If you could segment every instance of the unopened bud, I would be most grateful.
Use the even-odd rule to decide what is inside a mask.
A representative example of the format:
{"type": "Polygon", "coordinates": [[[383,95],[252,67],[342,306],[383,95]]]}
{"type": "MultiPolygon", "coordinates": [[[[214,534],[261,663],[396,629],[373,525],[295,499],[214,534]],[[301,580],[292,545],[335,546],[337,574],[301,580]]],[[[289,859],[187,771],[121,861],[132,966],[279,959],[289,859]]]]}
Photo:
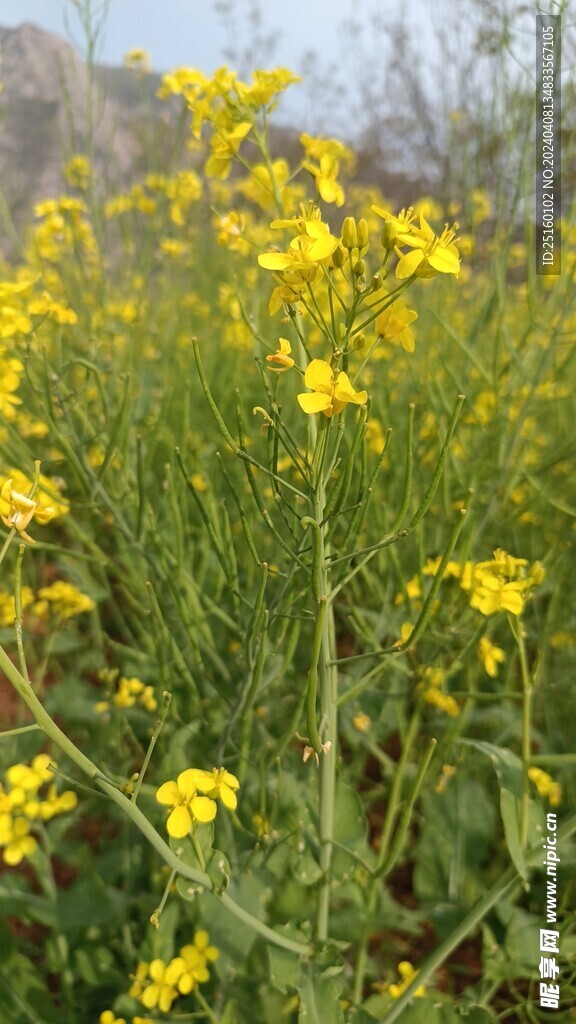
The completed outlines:
{"type": "Polygon", "coordinates": [[[397,234],[396,229],[390,221],[387,221],[382,229],[381,238],[381,243],[384,249],[388,251],[393,250],[396,240],[397,234]]]}
{"type": "Polygon", "coordinates": [[[357,224],[357,231],[358,247],[362,249],[367,247],[369,243],[369,235],[367,222],[365,218],[361,218],[357,224]]]}
{"type": "Polygon", "coordinates": [[[356,221],[353,217],[348,216],[344,219],[342,227],[342,243],[345,249],[350,250],[358,246],[358,241],[356,221]]]}
{"type": "Polygon", "coordinates": [[[344,263],[345,259],[345,254],[343,249],[340,245],[333,253],[331,258],[333,265],[338,269],[342,267],[344,263]]]}
{"type": "Polygon", "coordinates": [[[359,259],[356,263],[353,269],[353,272],[356,277],[364,277],[366,270],[366,263],[364,259],[359,259]]]}
{"type": "Polygon", "coordinates": [[[364,333],[360,333],[353,336],[350,342],[350,348],[355,351],[360,351],[365,347],[366,341],[366,337],[364,333]]]}

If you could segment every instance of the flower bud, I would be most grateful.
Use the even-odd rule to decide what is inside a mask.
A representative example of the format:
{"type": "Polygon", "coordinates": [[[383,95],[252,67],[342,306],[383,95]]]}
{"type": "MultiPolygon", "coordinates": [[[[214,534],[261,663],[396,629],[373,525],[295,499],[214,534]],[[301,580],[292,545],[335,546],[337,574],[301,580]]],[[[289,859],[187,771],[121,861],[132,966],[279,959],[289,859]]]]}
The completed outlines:
{"type": "Polygon", "coordinates": [[[350,250],[358,246],[357,228],[355,219],[349,216],[344,219],[342,227],[342,243],[345,249],[350,250]]]}
{"type": "Polygon", "coordinates": [[[366,337],[364,333],[359,333],[351,338],[350,344],[350,348],[354,351],[361,351],[365,347],[366,341],[366,337]]]}
{"type": "Polygon", "coordinates": [[[363,249],[369,245],[369,235],[367,222],[365,218],[361,218],[357,224],[357,230],[358,248],[363,249]]]}
{"type": "Polygon", "coordinates": [[[356,277],[363,277],[366,271],[366,263],[364,259],[359,259],[354,266],[353,272],[356,277]]]}
{"type": "Polygon", "coordinates": [[[339,269],[343,266],[345,259],[345,255],[344,251],[340,245],[332,254],[331,258],[333,266],[339,269]]]}
{"type": "Polygon", "coordinates": [[[394,248],[397,236],[396,229],[390,221],[387,221],[382,229],[381,238],[381,244],[385,250],[390,251],[394,248]]]}

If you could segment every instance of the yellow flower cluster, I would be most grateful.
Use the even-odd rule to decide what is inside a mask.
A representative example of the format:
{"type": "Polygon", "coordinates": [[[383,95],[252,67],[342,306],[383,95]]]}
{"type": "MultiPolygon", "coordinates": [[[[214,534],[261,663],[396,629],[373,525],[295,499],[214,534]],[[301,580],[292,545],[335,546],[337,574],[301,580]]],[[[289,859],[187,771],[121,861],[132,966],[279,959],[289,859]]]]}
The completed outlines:
{"type": "MultiPolygon", "coordinates": [[[[118,1018],[112,1010],[105,1010],[100,1015],[99,1020],[99,1024],[127,1024],[126,1018],[118,1018]]],[[[152,1018],[137,1016],[132,1017],[132,1024],[154,1024],[152,1018]]]]}
{"type": "Polygon", "coordinates": [[[437,707],[450,717],[457,717],[460,713],[460,708],[455,698],[450,695],[445,693],[443,689],[445,678],[445,673],[443,669],[428,667],[422,671],[422,679],[417,688],[422,691],[422,696],[425,702],[437,707]]]}
{"type": "MultiPolygon", "coordinates": [[[[445,576],[456,578],[463,590],[470,594],[470,605],[487,617],[504,610],[518,617],[523,613],[526,601],[536,586],[540,584],[544,578],[545,573],[541,563],[537,561],[530,565],[527,560],[510,555],[502,549],[495,549],[492,559],[477,563],[470,561],[463,563],[452,561],[448,562],[445,572],[445,576]]],[[[430,559],[423,570],[424,575],[434,575],[440,563],[440,559],[430,559]]],[[[485,644],[482,649],[489,657],[489,650],[485,644]]],[[[501,656],[492,656],[498,661],[502,661],[501,656]]]]}
{"type": "Polygon", "coordinates": [[[204,169],[207,177],[222,180],[228,177],[233,159],[243,142],[251,132],[261,111],[270,112],[274,107],[280,94],[291,84],[299,79],[285,68],[254,71],[252,82],[246,83],[239,80],[235,73],[222,66],[210,79],[201,71],[191,68],[180,68],[164,76],[158,94],[161,99],[174,95],[182,95],[193,116],[192,129],[194,138],[200,139],[203,124],[208,123],[212,130],[210,141],[211,152],[204,169]]]}
{"type": "Polygon", "coordinates": [[[74,154],[63,167],[63,174],[68,184],[84,192],[89,186],[91,175],[91,166],[89,158],[84,154],[74,154]]]}
{"type": "MultiPolygon", "coordinates": [[[[53,617],[62,621],[91,610],[95,607],[95,602],[72,584],[62,581],[57,581],[49,586],[41,588],[35,593],[30,587],[23,587],[21,593],[22,610],[28,609],[35,617],[45,620],[53,617]]],[[[16,613],[14,596],[6,591],[0,591],[0,626],[8,627],[14,624],[16,613]]]]}
{"type": "Polygon", "coordinates": [[[110,704],[121,709],[130,708],[139,705],[152,714],[157,708],[158,704],[154,694],[154,687],[143,682],[137,677],[120,677],[117,669],[105,669],[99,673],[99,679],[110,688],[116,683],[116,687],[107,700],[98,702],[94,708],[99,712],[108,711],[110,704]]]}
{"type": "Polygon", "coordinates": [[[190,768],[180,773],[175,781],[171,780],[160,786],[156,793],[156,801],[172,808],[167,821],[167,832],[174,838],[182,838],[189,833],[195,821],[208,822],[214,819],[217,809],[215,801],[218,797],[228,809],[233,810],[237,807],[236,791],[240,785],[238,779],[223,768],[214,768],[211,772],[203,770],[190,768]]]}
{"type": "Polygon", "coordinates": [[[143,962],[139,963],[129,994],[135,997],[148,1009],[157,1009],[164,1013],[169,1012],[175,1000],[181,995],[187,995],[199,985],[209,981],[208,964],[215,962],[219,955],[217,949],[209,944],[209,934],[204,930],[200,930],[195,933],[192,943],[181,948],[178,956],[167,962],[158,958],[149,963],[143,962]]]}
{"type": "Polygon", "coordinates": [[[48,765],[56,766],[47,754],[38,754],[29,765],[18,763],[11,766],[5,772],[5,786],[0,784],[0,844],[3,848],[3,859],[7,865],[17,865],[25,858],[33,855],[38,845],[37,840],[31,833],[34,821],[47,821],[55,816],[73,810],[78,802],[74,791],[65,791],[59,794],[55,785],[51,783],[41,796],[40,791],[53,777],[53,772],[49,770],[48,765]]]}
{"type": "Polygon", "coordinates": [[[306,158],[301,164],[314,178],[319,196],[327,203],[334,203],[339,207],[343,205],[345,200],[344,189],[338,180],[341,160],[346,163],[348,170],[352,170],[355,162],[353,152],[339,140],[333,139],[313,138],[304,132],[300,137],[300,141],[304,149],[306,158]]]}
{"type": "Polygon", "coordinates": [[[52,199],[36,204],[34,212],[39,221],[31,239],[29,256],[34,263],[38,259],[57,265],[66,256],[82,256],[88,260],[93,270],[98,266],[99,260],[98,246],[88,216],[88,208],[82,199],[69,196],[64,196],[57,199],[52,199]]]}
{"type": "Polygon", "coordinates": [[[528,771],[528,775],[530,779],[534,784],[540,797],[547,798],[552,807],[556,807],[560,805],[562,798],[562,789],[559,783],[555,782],[550,775],[543,770],[537,767],[531,767],[528,771]]]}
{"type": "MultiPolygon", "coordinates": [[[[383,983],[375,983],[374,988],[381,993],[388,992],[393,999],[397,999],[414,979],[418,973],[411,963],[407,961],[401,961],[397,968],[399,976],[399,981],[393,984],[383,983]]],[[[425,985],[420,985],[414,993],[414,996],[419,998],[425,996],[425,985]]]]}
{"type": "Polygon", "coordinates": [[[47,619],[52,616],[62,621],[80,614],[93,610],[96,606],[94,600],[83,593],[73,584],[60,580],[38,590],[37,599],[31,610],[40,618],[47,619]]]}
{"type": "Polygon", "coordinates": [[[458,250],[455,244],[457,224],[450,229],[447,224],[439,237],[435,234],[421,212],[419,218],[419,225],[415,226],[416,213],[412,207],[395,216],[377,206],[372,206],[373,211],[384,219],[383,243],[388,250],[394,250],[398,258],[395,274],[397,278],[403,280],[414,275],[421,278],[429,278],[441,273],[458,275],[460,271],[460,263],[458,250]],[[411,251],[404,254],[403,247],[408,247],[411,251]]]}

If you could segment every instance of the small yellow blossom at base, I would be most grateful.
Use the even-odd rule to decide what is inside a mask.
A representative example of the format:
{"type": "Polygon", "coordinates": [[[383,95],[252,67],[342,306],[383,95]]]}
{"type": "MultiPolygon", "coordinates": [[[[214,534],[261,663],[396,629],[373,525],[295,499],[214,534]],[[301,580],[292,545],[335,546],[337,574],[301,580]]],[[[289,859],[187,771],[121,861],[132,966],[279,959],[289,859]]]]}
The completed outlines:
{"type": "Polygon", "coordinates": [[[560,805],[562,798],[562,789],[559,783],[555,782],[547,772],[534,766],[528,770],[528,776],[535,786],[540,797],[548,799],[551,806],[556,808],[560,805]]]}
{"type": "Polygon", "coordinates": [[[362,733],[368,732],[372,723],[370,718],[367,714],[360,712],[354,716],[352,720],[353,725],[356,730],[362,733]]]}
{"type": "Polygon", "coordinates": [[[478,650],[478,657],[482,663],[488,675],[492,678],[497,678],[499,670],[499,665],[504,663],[506,659],[505,653],[502,649],[495,645],[486,637],[482,637],[479,643],[478,650]]]}

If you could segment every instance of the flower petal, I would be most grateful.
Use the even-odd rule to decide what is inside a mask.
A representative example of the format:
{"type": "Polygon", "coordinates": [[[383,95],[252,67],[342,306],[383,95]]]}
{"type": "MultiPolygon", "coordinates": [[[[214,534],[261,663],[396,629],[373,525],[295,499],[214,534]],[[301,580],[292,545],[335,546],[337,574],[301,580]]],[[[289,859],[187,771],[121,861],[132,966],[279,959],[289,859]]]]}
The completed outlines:
{"type": "Polygon", "coordinates": [[[297,399],[304,412],[308,414],[312,414],[330,409],[332,405],[331,396],[316,392],[314,393],[304,393],[297,395],[297,399]]]}
{"type": "Polygon", "coordinates": [[[207,797],[202,797],[196,796],[191,802],[191,811],[195,818],[202,822],[208,822],[213,820],[216,815],[217,809],[216,803],[207,797]]]}
{"type": "Polygon", "coordinates": [[[320,359],[312,359],[306,370],[304,379],[307,387],[311,389],[331,396],[332,392],[332,371],[329,364],[325,361],[320,359]]]}
{"type": "Polygon", "coordinates": [[[192,820],[188,808],[182,805],[175,808],[170,815],[167,822],[167,830],[170,836],[174,838],[181,838],[188,834],[192,824],[192,820]]]}
{"type": "Polygon", "coordinates": [[[424,253],[420,249],[416,249],[406,254],[400,259],[396,268],[396,277],[399,279],[405,279],[413,275],[420,265],[425,259],[424,253]]]}
{"type": "Polygon", "coordinates": [[[174,806],[180,798],[180,794],[178,786],[175,781],[172,780],[165,783],[159,787],[156,793],[156,800],[160,803],[165,805],[174,806]]]}

